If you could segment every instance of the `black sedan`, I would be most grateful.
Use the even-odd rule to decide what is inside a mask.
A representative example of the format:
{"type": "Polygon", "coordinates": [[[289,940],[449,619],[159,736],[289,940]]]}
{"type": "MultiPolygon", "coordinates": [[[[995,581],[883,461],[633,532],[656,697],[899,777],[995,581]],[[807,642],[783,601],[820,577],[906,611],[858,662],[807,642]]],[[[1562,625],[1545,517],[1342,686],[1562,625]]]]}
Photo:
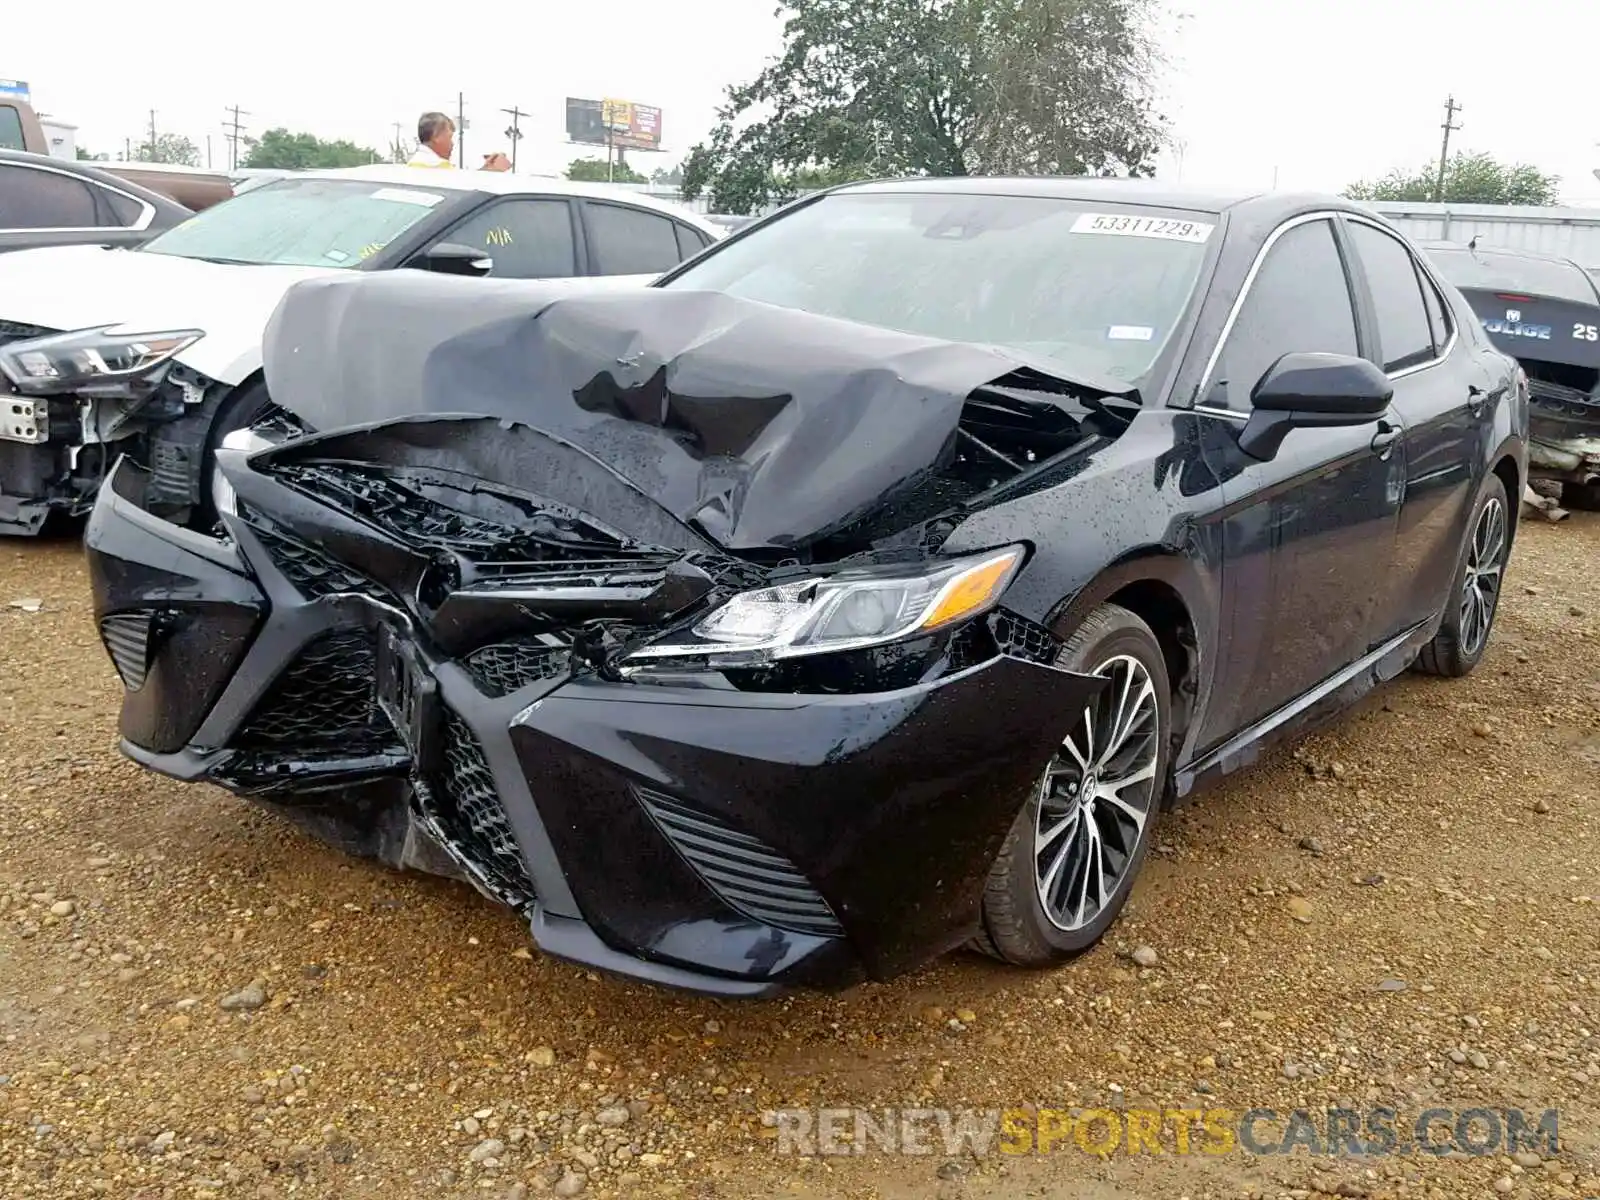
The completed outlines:
{"type": "Polygon", "coordinates": [[[69,245],[136,246],[193,215],[191,210],[163,195],[86,163],[0,148],[0,251],[69,245]]]}
{"type": "Polygon", "coordinates": [[[636,977],[736,996],[890,976],[967,942],[1016,965],[1054,965],[1093,945],[1117,917],[1165,808],[1409,667],[1464,676],[1488,646],[1526,468],[1527,397],[1515,364],[1491,347],[1468,307],[1391,227],[1335,198],[1180,194],[1128,181],[958,179],[853,185],[791,205],[638,292],[566,297],[410,273],[312,280],[291,290],[267,330],[265,367],[276,409],[219,451],[224,536],[206,537],[158,520],[144,507],[151,477],[125,461],[102,490],[88,533],[99,627],[124,684],[123,750],[154,771],[229,787],[361,854],[461,876],[522,914],[546,952],[636,977]]]}

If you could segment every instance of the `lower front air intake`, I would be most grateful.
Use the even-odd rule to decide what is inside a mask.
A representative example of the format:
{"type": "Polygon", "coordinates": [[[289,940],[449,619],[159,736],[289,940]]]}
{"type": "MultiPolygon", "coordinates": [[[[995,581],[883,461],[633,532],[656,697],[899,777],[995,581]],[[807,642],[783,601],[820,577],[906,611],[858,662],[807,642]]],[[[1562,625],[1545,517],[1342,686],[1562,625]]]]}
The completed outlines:
{"type": "Polygon", "coordinates": [[[827,902],[793,863],[756,837],[731,828],[718,819],[666,795],[643,789],[634,789],[640,802],[661,832],[714,894],[736,912],[776,928],[823,937],[842,937],[843,930],[827,902]]]}

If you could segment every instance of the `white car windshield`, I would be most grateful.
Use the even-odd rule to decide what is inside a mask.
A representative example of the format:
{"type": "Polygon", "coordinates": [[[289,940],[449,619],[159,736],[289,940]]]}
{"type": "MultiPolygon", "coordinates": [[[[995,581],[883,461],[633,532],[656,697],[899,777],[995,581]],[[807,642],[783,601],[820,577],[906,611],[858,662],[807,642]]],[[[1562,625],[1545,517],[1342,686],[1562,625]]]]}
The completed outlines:
{"type": "Polygon", "coordinates": [[[930,337],[1000,346],[1133,383],[1149,372],[1185,310],[1219,220],[1216,214],[1029,197],[933,192],[835,193],[716,249],[663,287],[712,291],[930,337]]]}
{"type": "Polygon", "coordinates": [[[286,178],[262,185],[202,211],[143,245],[144,252],[233,263],[353,268],[430,215],[448,194],[421,188],[325,178],[286,178]]]}

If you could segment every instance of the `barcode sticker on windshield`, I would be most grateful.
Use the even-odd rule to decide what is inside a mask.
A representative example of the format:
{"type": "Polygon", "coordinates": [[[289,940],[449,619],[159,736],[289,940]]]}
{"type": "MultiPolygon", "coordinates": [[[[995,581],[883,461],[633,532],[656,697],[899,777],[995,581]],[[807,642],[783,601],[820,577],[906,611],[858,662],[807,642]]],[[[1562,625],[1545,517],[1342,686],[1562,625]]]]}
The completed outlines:
{"type": "Polygon", "coordinates": [[[371,199],[411,204],[431,208],[443,201],[442,195],[398,188],[381,188],[371,194],[371,199]]]}
{"type": "Polygon", "coordinates": [[[1154,336],[1154,329],[1148,326],[1114,325],[1109,327],[1107,334],[1108,340],[1151,341],[1154,336]]]}
{"type": "Polygon", "coordinates": [[[1216,227],[1212,224],[1187,220],[1086,213],[1077,218],[1071,232],[1120,236],[1130,236],[1204,243],[1216,227]]]}

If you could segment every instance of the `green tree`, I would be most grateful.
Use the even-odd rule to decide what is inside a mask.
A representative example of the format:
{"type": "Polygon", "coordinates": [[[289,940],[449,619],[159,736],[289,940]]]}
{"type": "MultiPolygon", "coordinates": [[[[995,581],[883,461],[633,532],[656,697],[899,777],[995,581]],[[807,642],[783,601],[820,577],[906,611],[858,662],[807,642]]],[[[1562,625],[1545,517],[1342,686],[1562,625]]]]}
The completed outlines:
{"type": "Polygon", "coordinates": [[[98,162],[109,161],[109,156],[104,153],[92,153],[82,146],[75,147],[76,160],[83,161],[98,162]]]}
{"type": "Polygon", "coordinates": [[[158,135],[153,142],[145,142],[138,146],[135,152],[135,161],[173,165],[198,166],[200,159],[199,151],[191,140],[183,135],[174,133],[164,133],[158,135]]]}
{"type": "Polygon", "coordinates": [[[567,167],[566,176],[569,180],[593,182],[642,183],[648,182],[647,178],[634,170],[625,162],[617,161],[608,169],[608,164],[604,159],[590,157],[573,160],[567,167]]]}
{"type": "Polygon", "coordinates": [[[670,168],[657,168],[650,173],[650,181],[663,186],[676,187],[681,184],[683,177],[683,169],[681,164],[670,168]]]}
{"type": "Polygon", "coordinates": [[[743,214],[769,202],[787,200],[813,172],[836,179],[873,175],[1057,174],[1148,174],[1167,133],[1154,103],[1154,80],[1161,61],[1151,31],[1162,0],[781,0],[785,47],[780,57],[749,83],[730,88],[710,140],[694,147],[684,164],[684,195],[708,193],[714,210],[743,214]]]}
{"type": "MultiPolygon", "coordinates": [[[[1552,206],[1558,203],[1560,177],[1542,173],[1532,165],[1501,163],[1489,154],[1457,152],[1446,164],[1442,201],[1453,203],[1552,206]]],[[[1345,197],[1362,200],[1421,202],[1434,201],[1438,176],[1435,164],[1419,168],[1416,172],[1396,171],[1376,181],[1359,181],[1345,190],[1345,197]]]]}
{"type": "Polygon", "coordinates": [[[259,139],[250,139],[248,153],[240,165],[245,167],[289,170],[332,169],[373,164],[383,160],[374,149],[357,145],[347,140],[323,140],[309,133],[292,133],[284,127],[267,130],[259,139]]]}

